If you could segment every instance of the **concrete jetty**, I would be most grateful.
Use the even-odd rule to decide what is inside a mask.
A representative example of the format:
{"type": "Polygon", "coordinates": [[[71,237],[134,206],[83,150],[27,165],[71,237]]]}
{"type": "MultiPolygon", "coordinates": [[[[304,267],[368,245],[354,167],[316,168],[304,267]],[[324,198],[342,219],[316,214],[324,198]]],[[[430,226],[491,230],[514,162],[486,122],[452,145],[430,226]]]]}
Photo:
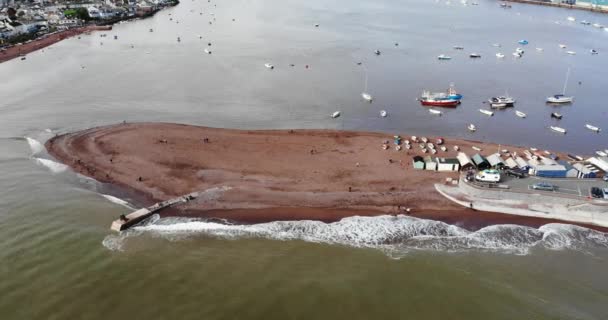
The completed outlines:
{"type": "Polygon", "coordinates": [[[155,204],[151,206],[137,210],[125,216],[121,216],[121,218],[114,220],[110,228],[115,231],[123,231],[149,217],[154,214],[159,212],[162,210],[175,205],[188,202],[197,198],[200,194],[200,192],[194,192],[189,194],[168,200],[161,202],[155,204]]]}

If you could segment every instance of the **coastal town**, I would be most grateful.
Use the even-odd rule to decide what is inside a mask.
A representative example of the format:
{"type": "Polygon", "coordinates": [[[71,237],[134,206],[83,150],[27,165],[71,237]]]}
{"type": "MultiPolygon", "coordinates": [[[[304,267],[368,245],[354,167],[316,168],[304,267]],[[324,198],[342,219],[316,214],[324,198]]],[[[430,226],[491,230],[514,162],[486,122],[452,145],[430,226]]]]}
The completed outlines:
{"type": "Polygon", "coordinates": [[[176,0],[126,0],[90,1],[30,1],[0,0],[0,62],[23,55],[71,36],[95,30],[110,30],[112,24],[122,21],[148,17],[153,15],[163,8],[176,5],[180,2],[176,0]]]}

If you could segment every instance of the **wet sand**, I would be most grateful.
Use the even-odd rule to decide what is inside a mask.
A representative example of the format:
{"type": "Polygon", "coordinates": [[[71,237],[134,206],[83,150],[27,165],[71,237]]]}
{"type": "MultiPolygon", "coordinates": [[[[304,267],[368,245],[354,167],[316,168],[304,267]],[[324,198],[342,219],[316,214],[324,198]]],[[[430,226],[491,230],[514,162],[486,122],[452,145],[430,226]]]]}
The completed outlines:
{"type": "MultiPolygon", "coordinates": [[[[494,224],[511,223],[536,227],[553,221],[548,220],[475,211],[459,206],[444,198],[434,190],[434,183],[445,183],[446,178],[457,178],[459,173],[413,170],[411,157],[425,154],[416,146],[411,150],[395,151],[391,136],[381,133],[321,130],[244,130],[222,129],[163,123],[136,123],[106,126],[58,136],[46,142],[47,149],[51,155],[81,174],[134,191],[143,196],[142,206],[192,192],[214,188],[228,188],[224,191],[214,191],[181,208],[172,210],[164,214],[227,219],[244,223],[252,223],[279,220],[298,220],[309,219],[330,222],[354,215],[405,214],[408,207],[412,216],[439,220],[475,229],[494,224]],[[380,148],[385,140],[391,141],[391,148],[387,150],[380,148]]],[[[456,144],[469,155],[477,153],[471,146],[482,148],[482,155],[495,153],[499,146],[486,143],[445,138],[446,152],[438,151],[437,157],[454,157],[457,153],[451,148],[456,144]]],[[[503,145],[501,149],[522,152],[523,148],[503,145]]],[[[411,136],[396,132],[406,139],[411,136]]],[[[433,141],[437,137],[427,137],[433,141]]]]}

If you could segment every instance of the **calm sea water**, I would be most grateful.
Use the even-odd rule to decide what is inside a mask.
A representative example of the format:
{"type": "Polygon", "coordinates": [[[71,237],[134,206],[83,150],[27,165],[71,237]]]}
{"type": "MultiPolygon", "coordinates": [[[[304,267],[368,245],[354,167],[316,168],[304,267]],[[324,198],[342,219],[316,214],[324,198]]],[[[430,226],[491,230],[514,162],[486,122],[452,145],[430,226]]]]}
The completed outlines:
{"type": "Polygon", "coordinates": [[[566,225],[549,225],[536,229],[514,226],[495,226],[472,232],[442,223],[403,217],[349,218],[338,223],[292,222],[237,226],[185,219],[156,219],[124,235],[109,232],[110,220],[130,209],[117,199],[101,196],[112,189],[72,173],[50,159],[41,144],[54,134],[123,121],[162,121],[235,128],[337,128],[464,137],[585,153],[608,148],[608,138],[585,130],[585,122],[608,128],[604,92],[608,62],[608,31],[566,21],[567,16],[608,25],[608,17],[587,12],[519,5],[505,11],[489,0],[477,6],[428,1],[260,1],[230,0],[215,4],[204,1],[187,1],[150,19],[118,25],[104,39],[97,34],[70,39],[29,55],[26,61],[14,60],[0,65],[0,253],[0,319],[212,319],[381,318],[398,319],[608,319],[608,238],[605,234],[566,225]],[[444,90],[452,81],[465,96],[463,104],[440,118],[432,116],[414,100],[423,89],[444,90]],[[509,109],[489,119],[477,111],[488,97],[507,92],[518,99],[516,108],[529,114],[527,119],[519,119],[509,109]],[[567,92],[577,98],[571,106],[551,107],[544,104],[545,96],[561,91],[568,67],[572,70],[567,92]],[[556,109],[565,116],[559,125],[570,130],[564,137],[548,131],[550,113],[556,109]],[[510,57],[522,38],[530,42],[522,59],[510,57]],[[367,74],[369,92],[376,98],[371,105],[360,100],[367,74]],[[435,56],[444,53],[453,56],[452,61],[440,63],[435,56]],[[464,127],[473,121],[479,132],[469,135],[464,127]],[[574,57],[563,52],[559,43],[578,53],[574,57]],[[482,60],[468,59],[470,52],[482,53],[482,60]],[[330,119],[330,113],[342,110],[339,120],[330,119]],[[377,116],[382,108],[390,113],[384,120],[377,116]],[[454,44],[466,47],[461,53],[451,50],[454,44]],[[498,51],[508,56],[502,61],[494,57],[498,51]],[[277,67],[272,71],[263,67],[268,61],[277,67]],[[203,53],[210,41],[212,55],[203,53]],[[601,52],[591,57],[591,47],[601,52]]]}

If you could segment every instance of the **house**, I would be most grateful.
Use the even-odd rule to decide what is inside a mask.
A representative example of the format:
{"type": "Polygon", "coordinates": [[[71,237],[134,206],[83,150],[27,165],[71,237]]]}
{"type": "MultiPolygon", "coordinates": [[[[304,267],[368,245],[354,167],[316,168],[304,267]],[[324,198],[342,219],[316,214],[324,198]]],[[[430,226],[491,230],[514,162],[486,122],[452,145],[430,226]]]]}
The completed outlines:
{"type": "Polygon", "coordinates": [[[539,165],[534,168],[534,169],[536,176],[542,177],[555,178],[565,178],[567,174],[567,168],[561,165],[539,165]]]}
{"type": "Polygon", "coordinates": [[[558,161],[558,164],[565,167],[566,169],[566,178],[577,178],[578,176],[579,171],[566,161],[558,161]]]}
{"type": "Polygon", "coordinates": [[[511,157],[507,157],[505,160],[505,166],[511,169],[516,169],[518,166],[517,162],[512,158],[511,157]]]}
{"type": "Polygon", "coordinates": [[[529,159],[528,162],[530,168],[534,169],[538,166],[541,165],[539,161],[533,158],[531,159],[529,159]]]}
{"type": "Polygon", "coordinates": [[[424,170],[425,168],[425,163],[423,158],[419,156],[414,156],[413,159],[413,168],[417,170],[424,170]]]}
{"type": "Polygon", "coordinates": [[[523,170],[527,170],[530,169],[530,166],[526,160],[525,160],[521,157],[517,156],[515,159],[516,164],[517,162],[517,167],[518,167],[523,170]]]}
{"type": "Polygon", "coordinates": [[[486,160],[487,160],[491,167],[499,167],[504,166],[504,161],[501,157],[499,153],[489,155],[486,160]]]}
{"type": "Polygon", "coordinates": [[[599,170],[589,165],[585,165],[582,163],[575,163],[573,166],[578,172],[577,178],[581,179],[588,178],[596,178],[599,171],[599,170]]]}
{"type": "Polygon", "coordinates": [[[472,158],[472,161],[473,163],[477,168],[479,170],[489,169],[491,167],[489,163],[484,157],[479,154],[475,154],[472,158]]]}
{"type": "Polygon", "coordinates": [[[460,167],[460,163],[458,159],[454,158],[436,158],[437,164],[437,171],[459,171],[460,167]]]}
{"type": "Polygon", "coordinates": [[[430,171],[436,171],[437,169],[437,164],[435,161],[434,162],[430,156],[428,156],[424,158],[425,166],[425,170],[430,171]]]}
{"type": "Polygon", "coordinates": [[[545,165],[558,165],[558,162],[550,158],[546,157],[540,157],[540,162],[545,165]]]}
{"type": "Polygon", "coordinates": [[[474,167],[474,165],[471,159],[463,152],[459,152],[457,156],[458,162],[459,160],[460,167],[462,170],[466,170],[474,167]]]}
{"type": "Polygon", "coordinates": [[[585,161],[593,165],[601,170],[605,172],[608,172],[608,157],[592,157],[588,159],[585,161]]]}

